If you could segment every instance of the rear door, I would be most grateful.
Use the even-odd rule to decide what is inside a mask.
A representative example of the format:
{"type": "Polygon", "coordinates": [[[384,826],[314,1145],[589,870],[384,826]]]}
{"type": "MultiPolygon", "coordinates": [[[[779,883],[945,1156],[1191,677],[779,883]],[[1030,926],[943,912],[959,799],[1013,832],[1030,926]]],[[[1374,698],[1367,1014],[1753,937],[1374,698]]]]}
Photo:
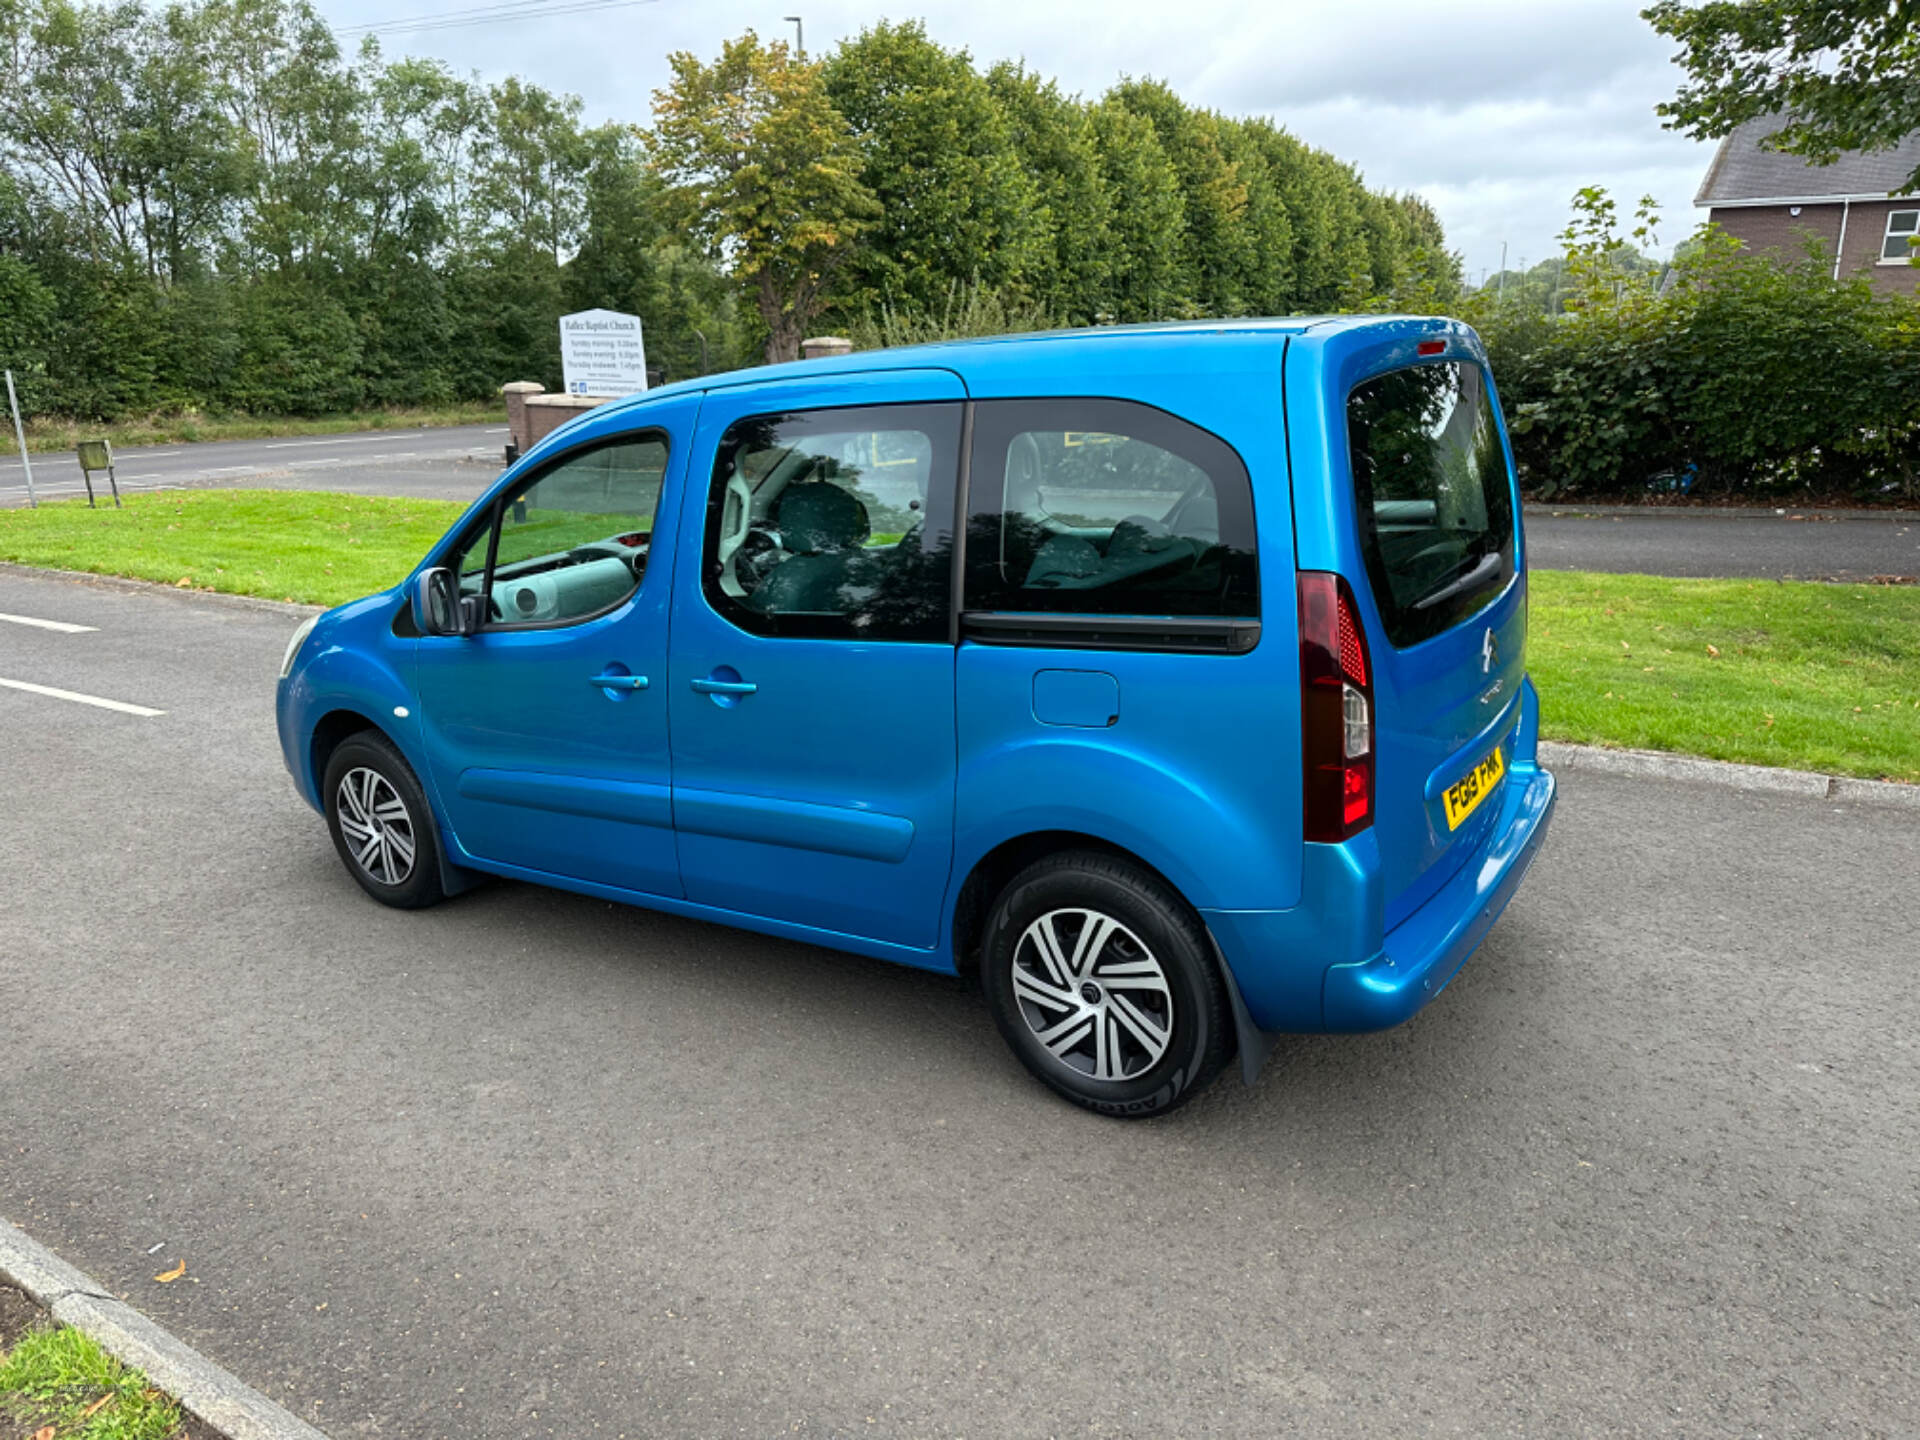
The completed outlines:
{"type": "Polygon", "coordinates": [[[1524,667],[1526,609],[1517,492],[1491,385],[1479,354],[1456,338],[1356,357],[1361,362],[1330,372],[1340,378],[1329,395],[1332,505],[1348,529],[1346,572],[1361,605],[1372,652],[1376,714],[1375,825],[1387,887],[1386,924],[1390,928],[1436,892],[1488,839],[1507,765],[1524,667]]]}
{"type": "Polygon", "coordinates": [[[709,392],[699,417],[681,523],[682,569],[672,616],[669,709],[679,866],[688,899],[723,909],[921,949],[933,949],[951,861],[955,764],[954,655],[951,622],[954,511],[965,389],[950,371],[915,371],[846,376],[709,392]]]}

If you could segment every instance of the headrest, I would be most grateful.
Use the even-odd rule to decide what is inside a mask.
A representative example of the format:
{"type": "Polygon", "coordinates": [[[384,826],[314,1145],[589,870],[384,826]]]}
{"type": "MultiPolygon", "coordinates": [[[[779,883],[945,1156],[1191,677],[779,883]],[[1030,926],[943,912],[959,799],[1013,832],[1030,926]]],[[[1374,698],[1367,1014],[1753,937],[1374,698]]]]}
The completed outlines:
{"type": "Polygon", "coordinates": [[[786,550],[803,554],[852,548],[864,545],[871,533],[868,513],[862,501],[837,485],[821,481],[805,481],[789,485],[780,495],[777,505],[777,521],[786,550]]]}
{"type": "Polygon", "coordinates": [[[1024,432],[1014,437],[1009,447],[1006,469],[1003,506],[1004,512],[1009,515],[1037,512],[1042,508],[1040,489],[1041,456],[1033,434],[1024,432]]]}
{"type": "Polygon", "coordinates": [[[1114,528],[1107,549],[1107,554],[1110,558],[1124,555],[1157,553],[1179,542],[1164,523],[1144,515],[1134,515],[1121,520],[1114,528]]]}

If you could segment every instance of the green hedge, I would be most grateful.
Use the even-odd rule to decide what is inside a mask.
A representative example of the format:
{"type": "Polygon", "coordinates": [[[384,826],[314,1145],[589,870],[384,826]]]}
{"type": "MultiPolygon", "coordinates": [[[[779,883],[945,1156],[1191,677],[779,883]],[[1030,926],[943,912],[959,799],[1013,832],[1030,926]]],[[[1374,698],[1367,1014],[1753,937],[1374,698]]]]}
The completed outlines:
{"type": "Polygon", "coordinates": [[[1689,244],[1665,278],[1621,275],[1594,249],[1569,255],[1576,291],[1567,313],[1547,316],[1482,294],[1469,301],[1468,314],[1487,342],[1525,489],[1541,498],[1630,498],[1685,488],[1693,497],[1920,499],[1920,302],[1874,289],[1865,274],[1834,281],[1831,259],[1813,251],[1797,258],[1750,254],[1714,227],[1689,244]]]}

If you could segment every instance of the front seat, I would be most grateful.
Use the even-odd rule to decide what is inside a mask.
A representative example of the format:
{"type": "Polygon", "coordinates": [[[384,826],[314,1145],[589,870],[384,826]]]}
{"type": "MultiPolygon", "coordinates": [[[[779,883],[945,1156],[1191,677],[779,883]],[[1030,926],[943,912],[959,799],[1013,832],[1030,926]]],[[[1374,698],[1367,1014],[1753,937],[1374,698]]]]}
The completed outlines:
{"type": "Polygon", "coordinates": [[[851,577],[852,565],[872,531],[866,506],[856,496],[838,486],[824,481],[806,481],[788,486],[777,502],[775,520],[789,557],[775,567],[747,602],[753,609],[767,613],[839,613],[846,609],[840,592],[851,577]]]}

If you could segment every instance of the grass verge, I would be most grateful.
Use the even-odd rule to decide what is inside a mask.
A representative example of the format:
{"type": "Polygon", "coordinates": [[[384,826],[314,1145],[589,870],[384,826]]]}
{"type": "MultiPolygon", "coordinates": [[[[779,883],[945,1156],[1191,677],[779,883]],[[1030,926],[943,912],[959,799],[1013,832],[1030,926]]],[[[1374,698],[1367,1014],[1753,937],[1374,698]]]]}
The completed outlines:
{"type": "MultiPolygon", "coordinates": [[[[101,424],[47,416],[24,422],[29,452],[71,451],[81,439],[107,438],[115,447],[340,433],[370,430],[504,423],[506,413],[502,405],[477,403],[439,407],[371,409],[315,418],[236,415],[161,415],[101,424]]],[[[14,445],[10,429],[6,435],[6,449],[14,445]]]]}
{"type": "Polygon", "coordinates": [[[170,1440],[184,1432],[186,1421],[176,1404],[77,1330],[38,1323],[24,1332],[0,1360],[0,1432],[25,1436],[53,1435],[60,1440],[170,1440]]]}
{"type": "Polygon", "coordinates": [[[1534,571],[1528,659],[1542,697],[1543,735],[1556,740],[1682,752],[1715,759],[1920,782],[1920,588],[1743,580],[1697,580],[1575,572],[1534,571]]]}
{"type": "Polygon", "coordinates": [[[366,497],[332,493],[209,489],[128,496],[123,509],[89,509],[83,501],[52,502],[36,510],[0,509],[0,559],[37,566],[125,576],[192,588],[331,606],[400,581],[466,507],[457,502],[366,497]]]}
{"type": "MultiPolygon", "coordinates": [[[[1684,579],[1538,570],[1533,572],[1529,663],[1542,695],[1545,735],[1560,740],[1681,752],[1729,760],[1920,783],[1920,588],[1684,579]]],[[[303,492],[208,490],[133,496],[120,512],[64,502],[27,510],[0,510],[0,559],[31,565],[124,575],[176,585],[331,605],[390,585],[402,578],[463,510],[458,503],[303,492]]]]}

